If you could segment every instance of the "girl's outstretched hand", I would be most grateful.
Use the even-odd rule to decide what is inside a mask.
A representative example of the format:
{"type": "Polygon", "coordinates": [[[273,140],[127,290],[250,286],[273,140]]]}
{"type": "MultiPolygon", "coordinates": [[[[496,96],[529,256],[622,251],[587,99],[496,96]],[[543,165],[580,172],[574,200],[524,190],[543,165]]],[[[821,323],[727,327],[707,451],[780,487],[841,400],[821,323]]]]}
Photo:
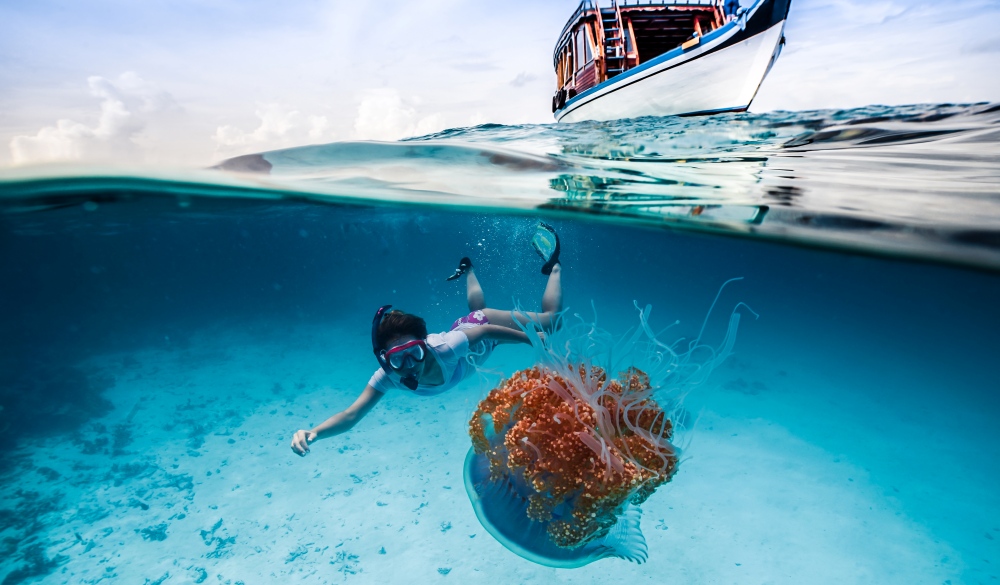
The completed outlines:
{"type": "Polygon", "coordinates": [[[308,454],[310,450],[308,444],[316,440],[317,433],[305,430],[298,430],[294,435],[291,444],[291,449],[297,454],[301,456],[308,454]]]}

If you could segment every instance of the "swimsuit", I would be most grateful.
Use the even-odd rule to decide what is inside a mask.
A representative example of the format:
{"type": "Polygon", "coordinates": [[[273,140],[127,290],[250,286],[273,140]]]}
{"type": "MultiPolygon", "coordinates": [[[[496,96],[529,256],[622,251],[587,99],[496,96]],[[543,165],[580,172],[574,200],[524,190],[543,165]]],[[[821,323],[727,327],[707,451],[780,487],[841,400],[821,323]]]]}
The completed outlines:
{"type": "MultiPolygon", "coordinates": [[[[468,338],[464,331],[490,323],[482,311],[475,311],[456,320],[448,332],[428,335],[425,341],[430,359],[435,359],[440,367],[445,381],[439,385],[429,385],[419,384],[413,393],[423,396],[430,396],[445,392],[472,375],[476,370],[491,354],[497,343],[493,341],[481,341],[470,347],[468,338]]],[[[390,375],[380,368],[373,374],[368,384],[378,391],[384,393],[391,389],[407,390],[400,382],[398,375],[390,375]]]]}
{"type": "Polygon", "coordinates": [[[483,311],[479,310],[470,313],[467,315],[459,318],[453,323],[450,330],[462,330],[485,324],[489,324],[489,322],[483,311]]]}

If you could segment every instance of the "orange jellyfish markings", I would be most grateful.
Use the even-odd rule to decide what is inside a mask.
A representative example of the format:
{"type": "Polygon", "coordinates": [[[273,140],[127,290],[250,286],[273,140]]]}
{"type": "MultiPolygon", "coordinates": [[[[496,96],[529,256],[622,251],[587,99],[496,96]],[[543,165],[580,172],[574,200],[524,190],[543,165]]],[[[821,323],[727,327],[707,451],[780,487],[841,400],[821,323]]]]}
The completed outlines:
{"type": "Polygon", "coordinates": [[[487,394],[470,421],[470,434],[476,454],[487,456],[492,480],[519,476],[533,492],[528,498],[527,516],[533,520],[548,523],[547,532],[552,542],[563,548],[575,548],[608,533],[627,503],[642,504],[659,486],[669,481],[677,469],[677,453],[669,441],[674,428],[666,413],[651,397],[650,379],[645,373],[633,367],[609,383],[603,369],[579,367],[580,377],[576,386],[551,370],[538,366],[518,372],[487,394]]]}

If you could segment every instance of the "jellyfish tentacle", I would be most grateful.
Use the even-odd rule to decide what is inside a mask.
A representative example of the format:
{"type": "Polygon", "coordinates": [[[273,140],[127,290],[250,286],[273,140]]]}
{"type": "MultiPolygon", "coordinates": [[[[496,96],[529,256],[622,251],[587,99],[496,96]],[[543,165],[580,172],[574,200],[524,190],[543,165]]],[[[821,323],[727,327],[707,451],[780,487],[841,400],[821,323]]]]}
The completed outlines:
{"type": "Polygon", "coordinates": [[[717,302],[726,286],[732,282],[743,280],[743,277],[735,277],[725,281],[720,287],[704,319],[702,326],[696,339],[696,344],[701,341],[705,328],[717,302]]]}
{"type": "Polygon", "coordinates": [[[526,436],[522,438],[521,443],[531,448],[534,452],[538,461],[544,458],[540,450],[533,444],[529,440],[526,436]]]}

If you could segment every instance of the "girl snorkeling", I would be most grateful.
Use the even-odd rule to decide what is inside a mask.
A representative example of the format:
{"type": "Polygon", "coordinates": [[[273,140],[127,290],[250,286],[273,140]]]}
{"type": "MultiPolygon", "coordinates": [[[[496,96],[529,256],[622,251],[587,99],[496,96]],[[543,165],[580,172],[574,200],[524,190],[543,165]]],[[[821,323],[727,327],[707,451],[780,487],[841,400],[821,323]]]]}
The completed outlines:
{"type": "Polygon", "coordinates": [[[389,390],[402,390],[425,396],[435,395],[447,391],[473,374],[478,366],[485,362],[497,345],[507,343],[529,343],[528,335],[518,326],[533,322],[539,324],[545,332],[558,326],[558,315],[562,308],[561,269],[559,262],[559,241],[554,229],[541,222],[531,244],[545,261],[541,272],[549,276],[542,299],[542,313],[520,313],[488,308],[471,260],[463,257],[450,281],[466,276],[467,300],[470,313],[456,320],[447,332],[428,334],[425,321],[418,316],[391,309],[391,305],[385,305],[376,312],[372,326],[373,351],[380,366],[356,400],[347,409],[335,414],[311,430],[296,430],[291,443],[291,450],[301,456],[308,454],[310,443],[348,431],[366,415],[389,390]]]}

